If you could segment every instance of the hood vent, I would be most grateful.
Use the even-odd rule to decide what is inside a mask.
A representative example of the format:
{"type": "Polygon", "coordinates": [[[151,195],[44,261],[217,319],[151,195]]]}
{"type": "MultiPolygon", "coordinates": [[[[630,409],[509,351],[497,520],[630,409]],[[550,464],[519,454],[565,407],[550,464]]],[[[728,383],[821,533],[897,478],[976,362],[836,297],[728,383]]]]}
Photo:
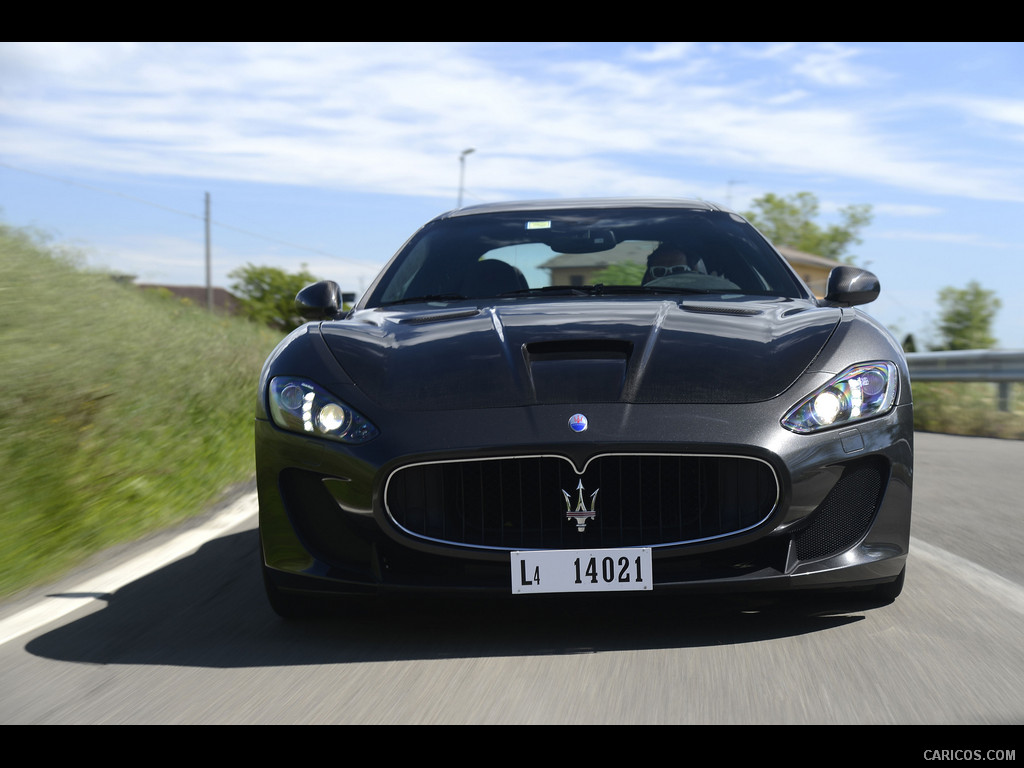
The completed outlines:
{"type": "Polygon", "coordinates": [[[403,324],[410,324],[415,325],[431,323],[476,316],[481,313],[479,309],[474,308],[463,310],[409,316],[398,321],[403,324]]]}
{"type": "Polygon", "coordinates": [[[632,352],[633,344],[628,341],[612,339],[571,339],[567,340],[534,342],[526,344],[524,349],[528,362],[562,360],[591,360],[598,359],[627,360],[632,352]]]}
{"type": "Polygon", "coordinates": [[[633,345],[629,341],[594,339],[534,342],[524,346],[524,353],[532,382],[537,403],[564,403],[615,402],[621,398],[633,345]]]}
{"type": "Polygon", "coordinates": [[[712,314],[721,314],[739,316],[752,316],[762,314],[762,310],[752,308],[733,305],[721,304],[707,305],[681,304],[681,308],[690,312],[694,312],[712,314]]]}

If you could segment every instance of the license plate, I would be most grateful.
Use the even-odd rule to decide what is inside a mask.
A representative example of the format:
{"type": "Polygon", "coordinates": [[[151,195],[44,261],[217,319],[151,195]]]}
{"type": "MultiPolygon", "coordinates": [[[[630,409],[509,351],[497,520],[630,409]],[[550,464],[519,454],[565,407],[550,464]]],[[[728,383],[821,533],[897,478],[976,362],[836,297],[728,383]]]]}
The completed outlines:
{"type": "Polygon", "coordinates": [[[511,570],[512,592],[518,594],[564,592],[636,591],[653,589],[650,547],[615,549],[515,551],[511,553],[511,570]]]}

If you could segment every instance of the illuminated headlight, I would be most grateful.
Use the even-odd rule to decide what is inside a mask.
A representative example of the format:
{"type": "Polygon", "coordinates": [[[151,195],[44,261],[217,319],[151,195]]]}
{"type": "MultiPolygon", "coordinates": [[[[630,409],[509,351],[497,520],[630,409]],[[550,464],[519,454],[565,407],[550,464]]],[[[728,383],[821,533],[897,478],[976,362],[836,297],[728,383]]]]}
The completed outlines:
{"type": "Polygon", "coordinates": [[[851,367],[828,382],[798,404],[782,421],[782,425],[792,431],[803,434],[852,423],[884,414],[891,410],[896,398],[898,379],[897,367],[891,362],[872,362],[851,367]]]}
{"type": "Polygon", "coordinates": [[[274,423],[283,429],[352,444],[365,442],[378,435],[378,430],[360,414],[317,385],[305,379],[290,377],[277,377],[271,381],[269,389],[269,408],[274,423]]]}

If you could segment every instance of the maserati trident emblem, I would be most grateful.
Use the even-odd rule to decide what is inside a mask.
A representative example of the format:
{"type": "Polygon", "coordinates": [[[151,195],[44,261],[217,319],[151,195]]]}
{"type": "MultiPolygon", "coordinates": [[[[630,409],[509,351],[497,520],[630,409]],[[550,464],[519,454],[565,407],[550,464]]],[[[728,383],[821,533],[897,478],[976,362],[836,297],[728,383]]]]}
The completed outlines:
{"type": "Polygon", "coordinates": [[[596,517],[595,502],[596,497],[600,489],[593,492],[590,496],[590,508],[588,509],[584,499],[584,490],[581,478],[577,487],[578,493],[578,500],[574,510],[572,506],[572,501],[570,493],[564,490],[562,492],[565,498],[567,509],[567,520],[575,521],[577,529],[580,533],[584,532],[586,527],[587,521],[596,517]]]}
{"type": "Polygon", "coordinates": [[[586,430],[588,426],[588,422],[587,418],[584,414],[578,413],[570,417],[568,424],[573,431],[578,433],[586,430]]]}

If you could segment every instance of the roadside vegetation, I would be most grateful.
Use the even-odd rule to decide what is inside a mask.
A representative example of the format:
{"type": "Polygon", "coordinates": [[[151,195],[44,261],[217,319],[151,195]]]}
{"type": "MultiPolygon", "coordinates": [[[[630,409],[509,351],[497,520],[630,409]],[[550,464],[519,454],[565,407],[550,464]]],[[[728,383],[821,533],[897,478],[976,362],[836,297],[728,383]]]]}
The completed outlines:
{"type": "MultiPolygon", "coordinates": [[[[915,428],[919,430],[971,436],[985,436],[1016,439],[1024,439],[1024,392],[1020,383],[1010,384],[1008,403],[999,402],[999,385],[988,382],[912,382],[915,407],[915,428]]],[[[990,349],[997,345],[992,329],[995,317],[1001,307],[1001,301],[994,291],[983,288],[978,282],[972,281],[962,287],[948,286],[939,292],[937,302],[939,317],[936,329],[937,340],[928,347],[933,351],[948,351],[990,349]]],[[[916,343],[911,335],[902,343],[907,352],[916,352],[916,343]]]]}
{"type": "Polygon", "coordinates": [[[73,255],[57,252],[41,237],[0,224],[0,363],[4,384],[0,415],[0,597],[57,574],[112,544],[136,538],[207,509],[228,488],[253,476],[253,408],[259,369],[281,334],[246,320],[216,316],[174,298],[116,282],[110,275],[80,269],[73,255]]]}
{"type": "Polygon", "coordinates": [[[915,412],[915,429],[922,431],[971,436],[982,436],[1012,439],[1024,439],[1024,386],[1015,383],[1011,386],[1009,411],[1000,410],[996,384],[985,382],[922,382],[912,384],[915,412]]]}

